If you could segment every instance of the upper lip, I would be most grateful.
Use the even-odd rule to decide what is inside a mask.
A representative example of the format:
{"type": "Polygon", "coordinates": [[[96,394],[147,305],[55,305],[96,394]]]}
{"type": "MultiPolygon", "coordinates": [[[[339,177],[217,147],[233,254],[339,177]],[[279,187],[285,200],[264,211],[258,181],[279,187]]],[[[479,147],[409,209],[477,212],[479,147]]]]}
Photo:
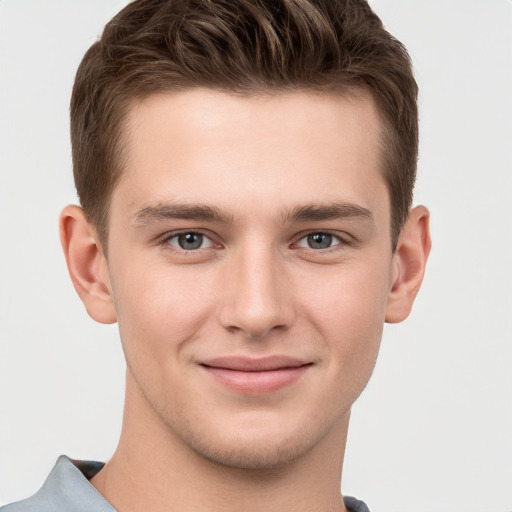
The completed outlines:
{"type": "Polygon", "coordinates": [[[255,372],[262,371],[269,371],[287,368],[297,368],[311,363],[311,361],[301,359],[282,355],[276,355],[259,358],[234,356],[219,357],[205,360],[200,363],[204,366],[223,369],[237,371],[255,372]]]}

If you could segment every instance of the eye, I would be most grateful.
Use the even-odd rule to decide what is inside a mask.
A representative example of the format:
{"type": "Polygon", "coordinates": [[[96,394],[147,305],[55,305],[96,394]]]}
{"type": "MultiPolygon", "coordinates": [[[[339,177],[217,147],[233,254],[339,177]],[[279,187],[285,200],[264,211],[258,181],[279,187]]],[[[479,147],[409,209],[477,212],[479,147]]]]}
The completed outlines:
{"type": "Polygon", "coordinates": [[[317,250],[328,249],[336,245],[342,243],[339,237],[327,232],[315,232],[307,235],[300,239],[296,246],[299,247],[304,247],[317,250]]]}
{"type": "Polygon", "coordinates": [[[207,237],[201,233],[195,232],[189,231],[191,232],[183,232],[175,234],[167,238],[165,242],[169,244],[182,250],[188,251],[192,251],[209,247],[213,246],[213,242],[207,237]]]}

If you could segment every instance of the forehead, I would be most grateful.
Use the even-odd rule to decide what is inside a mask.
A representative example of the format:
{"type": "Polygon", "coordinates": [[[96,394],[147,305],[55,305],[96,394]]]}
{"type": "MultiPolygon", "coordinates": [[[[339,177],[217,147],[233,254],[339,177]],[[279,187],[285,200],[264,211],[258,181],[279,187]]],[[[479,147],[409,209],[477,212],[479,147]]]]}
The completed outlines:
{"type": "Polygon", "coordinates": [[[173,201],[207,204],[243,213],[243,207],[256,204],[293,208],[298,204],[347,201],[367,207],[381,195],[387,200],[387,192],[380,170],[379,142],[380,122],[371,96],[362,94],[346,96],[300,92],[258,95],[242,97],[212,90],[195,89],[182,92],[153,95],[133,105],[126,126],[127,168],[114,192],[112,208],[119,200],[133,212],[146,204],[173,201]]]}

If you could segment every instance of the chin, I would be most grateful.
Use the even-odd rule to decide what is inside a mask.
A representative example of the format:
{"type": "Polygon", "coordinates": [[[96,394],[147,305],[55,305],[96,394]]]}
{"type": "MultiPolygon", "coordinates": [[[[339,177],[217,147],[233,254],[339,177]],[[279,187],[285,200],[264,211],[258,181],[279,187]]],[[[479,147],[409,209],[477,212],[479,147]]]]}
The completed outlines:
{"type": "Polygon", "coordinates": [[[249,414],[243,420],[239,417],[229,422],[210,418],[211,422],[201,421],[190,422],[181,416],[177,422],[167,422],[167,425],[186,447],[202,458],[221,466],[239,469],[254,470],[275,470],[292,464],[310,453],[332,431],[330,423],[320,421],[316,415],[317,421],[298,421],[295,417],[278,418],[274,415],[266,415],[260,411],[257,415],[249,414]]]}
{"type": "Polygon", "coordinates": [[[310,440],[298,437],[285,439],[280,436],[275,436],[271,438],[259,436],[255,439],[241,439],[237,436],[230,440],[223,439],[222,441],[215,440],[199,439],[189,435],[188,440],[189,446],[198,455],[215,464],[236,469],[255,470],[275,470],[289,465],[303,456],[312,449],[313,445],[310,440]]]}

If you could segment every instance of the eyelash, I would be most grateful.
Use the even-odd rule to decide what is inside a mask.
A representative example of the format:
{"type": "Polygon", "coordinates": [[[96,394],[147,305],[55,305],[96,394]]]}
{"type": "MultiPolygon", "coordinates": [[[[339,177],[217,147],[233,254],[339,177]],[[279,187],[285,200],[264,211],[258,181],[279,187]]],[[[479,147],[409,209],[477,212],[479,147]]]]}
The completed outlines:
{"type": "Polygon", "coordinates": [[[169,233],[163,236],[161,240],[161,245],[167,249],[182,254],[191,254],[198,253],[213,246],[220,247],[220,244],[216,244],[212,237],[198,230],[183,230],[181,231],[169,233]],[[204,248],[192,249],[184,249],[174,245],[170,243],[174,239],[178,240],[181,235],[198,235],[203,237],[202,243],[205,239],[210,242],[208,247],[204,248]]]}
{"type": "MultiPolygon", "coordinates": [[[[222,248],[221,244],[215,242],[213,237],[199,230],[181,230],[181,231],[169,233],[162,236],[160,244],[167,250],[182,254],[188,255],[197,254],[213,247],[217,249],[222,248]],[[185,249],[170,243],[173,238],[177,240],[180,235],[198,235],[203,237],[201,245],[205,240],[209,241],[208,247],[200,247],[196,249],[185,249]]],[[[291,244],[291,249],[302,249],[319,254],[324,254],[339,250],[345,247],[354,245],[354,241],[328,230],[315,230],[310,232],[301,233],[296,242],[291,244]],[[304,240],[314,235],[326,235],[331,237],[334,244],[324,248],[316,248],[298,245],[304,240]]]]}
{"type": "Polygon", "coordinates": [[[319,253],[323,254],[328,253],[342,249],[344,247],[351,245],[351,241],[350,241],[338,234],[328,230],[318,230],[314,231],[311,231],[301,235],[297,242],[293,243],[293,248],[300,248],[305,249],[311,251],[315,253],[319,253]],[[333,244],[328,247],[324,248],[316,248],[299,246],[299,243],[308,238],[316,235],[326,235],[332,237],[333,244]]]}

